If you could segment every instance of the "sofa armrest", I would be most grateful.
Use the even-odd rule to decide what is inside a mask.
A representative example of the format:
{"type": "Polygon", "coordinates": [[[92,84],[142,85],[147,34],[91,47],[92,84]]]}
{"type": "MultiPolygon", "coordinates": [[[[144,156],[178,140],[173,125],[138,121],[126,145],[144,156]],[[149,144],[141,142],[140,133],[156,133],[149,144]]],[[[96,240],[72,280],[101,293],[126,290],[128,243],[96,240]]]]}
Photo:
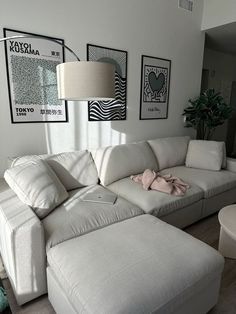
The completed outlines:
{"type": "Polygon", "coordinates": [[[227,158],[227,165],[226,169],[233,172],[236,172],[236,159],[232,158],[227,158]]]}
{"type": "Polygon", "coordinates": [[[16,195],[8,186],[2,178],[0,181],[0,249],[5,268],[12,286],[16,298],[19,305],[27,302],[47,292],[46,277],[46,257],[44,235],[44,230],[40,221],[31,209],[30,207],[22,203],[16,195]]]}

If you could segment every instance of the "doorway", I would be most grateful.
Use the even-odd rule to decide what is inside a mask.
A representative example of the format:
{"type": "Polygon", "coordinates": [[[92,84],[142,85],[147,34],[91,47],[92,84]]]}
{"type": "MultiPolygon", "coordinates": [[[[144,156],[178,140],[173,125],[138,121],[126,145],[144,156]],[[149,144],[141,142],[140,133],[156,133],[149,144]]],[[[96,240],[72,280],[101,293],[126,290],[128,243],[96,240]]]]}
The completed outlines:
{"type": "Polygon", "coordinates": [[[231,117],[228,121],[227,129],[226,148],[227,152],[227,156],[236,158],[236,81],[233,81],[232,84],[231,92],[230,103],[233,108],[233,112],[231,117]]]}
{"type": "Polygon", "coordinates": [[[207,90],[208,89],[209,75],[209,69],[203,69],[202,72],[201,88],[201,93],[207,90]]]}
{"type": "Polygon", "coordinates": [[[203,64],[201,87],[201,93],[207,89],[212,88],[217,92],[220,92],[225,102],[231,105],[234,109],[232,116],[222,125],[217,127],[213,136],[212,140],[223,141],[226,143],[227,156],[236,158],[236,40],[235,42],[236,34],[236,22],[206,30],[206,35],[203,64]]]}

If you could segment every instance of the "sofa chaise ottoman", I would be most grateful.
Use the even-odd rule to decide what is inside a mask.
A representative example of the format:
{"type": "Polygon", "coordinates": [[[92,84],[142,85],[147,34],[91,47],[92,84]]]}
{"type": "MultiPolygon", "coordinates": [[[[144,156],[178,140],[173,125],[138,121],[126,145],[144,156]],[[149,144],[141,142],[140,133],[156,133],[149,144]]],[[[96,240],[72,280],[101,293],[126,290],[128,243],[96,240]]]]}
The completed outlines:
{"type": "Polygon", "coordinates": [[[63,204],[40,221],[29,206],[24,205],[5,184],[1,184],[2,192],[1,219],[1,250],[9,278],[19,304],[22,304],[48,291],[49,299],[57,313],[133,313],[189,313],[204,314],[217,303],[221,275],[224,263],[222,258],[215,250],[177,229],[153,216],[148,215],[131,203],[119,197],[114,205],[108,205],[84,202],[83,198],[86,193],[107,193],[106,189],[99,185],[85,187],[71,191],[70,196],[63,204]],[[47,277],[45,272],[47,267],[47,277]]]}
{"type": "Polygon", "coordinates": [[[223,258],[213,249],[183,232],[153,216],[145,214],[128,219],[87,234],[64,242],[49,249],[47,255],[48,265],[47,272],[49,300],[58,314],[71,313],[98,314],[147,314],[151,313],[166,314],[206,314],[217,302],[223,265],[223,258]]]}
{"type": "Polygon", "coordinates": [[[83,201],[83,197],[88,193],[93,193],[106,194],[110,192],[100,185],[94,185],[76,189],[69,192],[69,198],[43,219],[39,219],[32,209],[27,205],[21,202],[14,192],[13,192],[3,180],[0,185],[1,198],[0,215],[0,245],[2,258],[18,304],[21,305],[46,293],[47,293],[47,280],[46,276],[47,258],[46,253],[50,248],[67,241],[76,237],[81,237],[87,233],[91,232],[123,220],[128,219],[143,214],[143,211],[135,205],[120,197],[118,197],[114,205],[98,203],[88,202],[83,201]]]}

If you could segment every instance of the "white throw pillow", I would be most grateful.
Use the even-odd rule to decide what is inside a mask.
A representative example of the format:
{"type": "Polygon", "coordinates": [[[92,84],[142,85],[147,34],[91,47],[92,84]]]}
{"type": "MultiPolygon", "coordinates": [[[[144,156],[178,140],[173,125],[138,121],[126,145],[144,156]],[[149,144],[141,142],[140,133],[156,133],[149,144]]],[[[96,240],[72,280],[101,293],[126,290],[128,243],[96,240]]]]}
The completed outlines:
{"type": "Polygon", "coordinates": [[[42,155],[27,155],[15,157],[8,157],[9,163],[9,168],[11,168],[28,162],[41,160],[45,160],[51,155],[44,154],[42,155]]]}
{"type": "Polygon", "coordinates": [[[219,171],[221,168],[223,163],[224,151],[224,142],[211,141],[197,140],[191,140],[189,143],[186,159],[186,166],[189,167],[202,169],[219,171]]]}
{"type": "Polygon", "coordinates": [[[39,159],[36,161],[30,161],[14,167],[9,169],[5,171],[4,177],[6,181],[10,187],[16,194],[22,202],[32,207],[38,217],[42,219],[46,216],[55,208],[63,202],[68,196],[68,194],[64,187],[57,177],[53,170],[49,167],[45,161],[39,159]]]}
{"type": "Polygon", "coordinates": [[[98,183],[98,175],[97,170],[90,152],[86,150],[81,151],[69,152],[64,152],[59,154],[49,155],[35,155],[18,157],[13,161],[11,166],[15,166],[26,162],[32,160],[36,160],[41,159],[46,160],[64,186],[68,191],[85,186],[94,185],[98,183]]]}

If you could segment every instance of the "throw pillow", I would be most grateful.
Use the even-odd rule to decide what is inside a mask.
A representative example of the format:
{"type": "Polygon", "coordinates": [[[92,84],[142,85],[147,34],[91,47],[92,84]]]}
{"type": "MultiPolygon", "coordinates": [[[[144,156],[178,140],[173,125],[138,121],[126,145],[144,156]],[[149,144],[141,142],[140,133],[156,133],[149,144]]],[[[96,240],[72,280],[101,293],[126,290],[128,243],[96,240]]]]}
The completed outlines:
{"type": "Polygon", "coordinates": [[[21,201],[31,207],[39,218],[43,218],[64,201],[68,196],[68,194],[64,187],[57,177],[53,170],[49,167],[45,161],[38,159],[39,160],[30,161],[6,170],[4,174],[4,177],[10,188],[14,191],[21,201]]]}
{"type": "Polygon", "coordinates": [[[94,185],[98,183],[98,175],[96,167],[90,152],[86,150],[82,150],[84,151],[65,152],[57,154],[39,155],[31,155],[19,157],[12,162],[11,167],[30,161],[32,161],[40,159],[45,160],[55,173],[66,189],[68,191],[85,186],[94,185]]]}
{"type": "Polygon", "coordinates": [[[197,168],[202,169],[219,171],[221,169],[223,161],[224,153],[224,142],[211,141],[197,140],[191,140],[189,143],[188,149],[186,157],[186,161],[185,163],[187,167],[197,168]]]}

